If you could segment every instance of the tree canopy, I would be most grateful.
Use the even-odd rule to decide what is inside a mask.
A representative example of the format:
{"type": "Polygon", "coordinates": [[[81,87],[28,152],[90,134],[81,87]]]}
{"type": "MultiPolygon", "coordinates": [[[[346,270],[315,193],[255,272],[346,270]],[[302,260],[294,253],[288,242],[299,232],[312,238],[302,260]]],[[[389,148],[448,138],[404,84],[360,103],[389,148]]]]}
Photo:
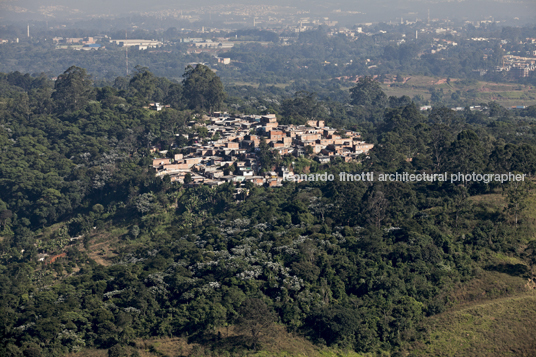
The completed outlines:
{"type": "Polygon", "coordinates": [[[350,89],[352,104],[356,105],[377,107],[382,108],[386,106],[388,98],[381,88],[378,82],[370,77],[366,76],[359,79],[358,83],[354,87],[350,89]]]}
{"type": "MultiPolygon", "coordinates": [[[[51,81],[18,73],[0,74],[0,307],[0,355],[8,357],[35,356],[51,357],[91,348],[108,349],[110,355],[123,355],[139,338],[181,336],[206,343],[218,354],[224,342],[233,343],[239,352],[256,347],[275,324],[321,345],[367,353],[405,353],[410,342],[426,340],[421,323],[431,316],[448,310],[459,296],[455,290],[491,271],[503,271],[526,280],[536,261],[531,211],[534,191],[531,181],[508,183],[405,182],[321,181],[288,182],[279,187],[241,185],[243,197],[238,196],[236,183],[196,186],[191,173],[182,184],[157,177],[151,167],[156,145],[169,158],[194,142],[191,121],[201,124],[205,121],[192,113],[188,94],[208,77],[217,82],[214,72],[189,67],[183,84],[154,76],[143,68],[130,79],[118,78],[115,86],[92,87],[84,70],[72,67],[53,85],[51,81]],[[146,106],[150,91],[172,97],[173,108],[151,111],[146,106]],[[71,88],[78,91],[77,100],[62,98],[58,93],[71,88]],[[233,325],[237,336],[222,336],[217,333],[233,325]]],[[[534,108],[505,111],[494,105],[477,113],[440,108],[422,112],[408,97],[386,99],[368,79],[354,89],[369,104],[351,104],[350,94],[338,96],[340,88],[332,87],[333,97],[300,93],[269,102],[257,88],[227,97],[221,106],[244,105],[245,109],[268,104],[290,118],[317,118],[307,105],[325,109],[322,117],[343,136],[347,129],[357,130],[375,148],[351,162],[335,161],[323,165],[305,156],[276,155],[262,139],[255,155],[265,172],[279,166],[303,175],[375,172],[419,174],[484,172],[536,174],[536,149],[534,108]]],[[[493,285],[494,294],[511,293],[508,287],[493,285]]],[[[208,142],[214,138],[196,136],[195,140],[208,142]]],[[[231,165],[223,169],[234,172],[238,166],[231,165]]],[[[264,93],[282,93],[267,87],[264,93]]]]}
{"type": "Polygon", "coordinates": [[[95,89],[93,88],[92,81],[87,73],[85,69],[74,66],[72,66],[57,78],[54,88],[55,90],[52,96],[55,102],[56,108],[60,113],[73,112],[85,108],[89,101],[95,98],[95,89]]]}
{"type": "Polygon", "coordinates": [[[210,112],[221,109],[225,98],[225,93],[223,85],[218,76],[208,67],[201,64],[199,64],[194,67],[189,65],[186,69],[183,78],[183,96],[189,109],[196,110],[201,110],[210,112]]]}

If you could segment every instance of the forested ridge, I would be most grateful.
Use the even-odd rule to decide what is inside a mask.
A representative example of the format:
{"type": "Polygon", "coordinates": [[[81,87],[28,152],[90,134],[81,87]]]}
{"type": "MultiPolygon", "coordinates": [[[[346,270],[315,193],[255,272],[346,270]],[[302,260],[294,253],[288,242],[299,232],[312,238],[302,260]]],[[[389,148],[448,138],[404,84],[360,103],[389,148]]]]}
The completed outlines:
{"type": "Polygon", "coordinates": [[[154,76],[147,68],[138,67],[132,77],[117,77],[113,86],[95,87],[84,69],[72,66],[54,81],[15,72],[0,75],[0,356],[57,356],[87,348],[109,349],[118,356],[126,355],[127,347],[142,336],[184,336],[194,340],[225,338],[217,334],[222,327],[235,326],[243,337],[235,351],[263,349],[261,339],[275,323],[322,346],[374,353],[403,353],[411,342],[423,338],[422,321],[453,306],[451,291],[484,270],[506,270],[528,279],[536,257],[533,235],[534,223],[526,209],[532,204],[532,177],[536,171],[536,107],[510,111],[493,102],[483,104],[488,110],[456,112],[442,106],[422,113],[409,97],[387,97],[370,77],[360,80],[349,93],[320,98],[311,92],[297,91],[293,97],[274,97],[275,91],[259,88],[255,101],[237,87],[227,95],[219,78],[205,66],[188,67],[181,82],[154,76]],[[265,162],[295,166],[296,172],[412,172],[527,173],[527,181],[510,183],[390,182],[288,182],[281,188],[249,187],[249,196],[237,203],[232,184],[191,188],[156,177],[150,167],[153,156],[149,149],[155,145],[177,154],[187,143],[188,121],[203,121],[202,113],[224,108],[259,113],[276,112],[282,123],[302,123],[311,118],[327,120],[327,125],[358,130],[376,147],[359,162],[321,165],[307,158],[294,159],[263,153],[265,162]],[[99,236],[115,242],[113,257],[106,265],[90,256],[91,247],[99,236]],[[497,195],[505,202],[504,209],[491,210],[474,197],[497,195]],[[158,112],[143,108],[151,101],[159,101],[171,107],[158,112]]]}

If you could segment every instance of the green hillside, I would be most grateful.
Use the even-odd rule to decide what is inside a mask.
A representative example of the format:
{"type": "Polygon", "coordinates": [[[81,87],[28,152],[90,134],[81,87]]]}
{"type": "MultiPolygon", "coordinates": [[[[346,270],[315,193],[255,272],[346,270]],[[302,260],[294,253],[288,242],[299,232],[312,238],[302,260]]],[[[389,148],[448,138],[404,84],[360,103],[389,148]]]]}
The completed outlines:
{"type": "Polygon", "coordinates": [[[491,102],[488,110],[458,112],[442,106],[423,113],[410,97],[387,97],[380,84],[366,77],[336,102],[303,92],[268,104],[278,115],[269,115],[268,106],[251,112],[264,114],[262,123],[252,116],[226,117],[222,132],[208,132],[219,119],[206,115],[215,109],[239,108],[238,103],[259,104],[246,95],[228,98],[218,77],[206,66],[187,67],[182,84],[154,76],[147,68],[138,67],[130,80],[119,77],[113,87],[94,87],[86,71],[73,66],[55,81],[18,73],[0,74],[0,352],[1,357],[103,356],[111,357],[241,355],[274,356],[399,355],[405,353],[473,353],[469,348],[492,353],[531,351],[530,334],[533,298],[524,287],[536,263],[535,217],[536,133],[536,106],[513,111],[491,102]],[[266,141],[274,121],[303,134],[290,137],[299,157],[272,150],[266,141]],[[182,181],[161,169],[159,162],[186,158],[201,162],[189,167],[182,181]],[[322,160],[312,149],[309,132],[323,130],[334,142],[322,148],[322,160]],[[229,180],[211,186],[193,179],[209,174],[212,164],[229,180]],[[270,178],[265,182],[242,182],[239,168],[247,164],[255,168],[255,175],[270,178]],[[336,153],[347,150],[350,135],[371,150],[348,157],[336,153]],[[283,182],[283,172],[289,172],[336,179],[283,182]],[[445,172],[447,177],[483,173],[487,179],[432,180],[445,172]],[[307,127],[312,116],[335,130],[307,127]],[[417,180],[381,180],[404,172],[417,180]],[[511,173],[521,178],[505,181],[488,178],[511,173]],[[164,103],[163,110],[148,110],[151,101],[164,103]],[[253,143],[259,138],[258,147],[238,148],[240,143],[253,143]],[[340,180],[341,173],[352,174],[354,181],[340,180]],[[502,328],[504,340],[492,341],[502,328]]]}
{"type": "Polygon", "coordinates": [[[530,291],[512,296],[467,305],[450,312],[443,313],[430,318],[426,322],[426,337],[420,343],[415,343],[409,355],[414,356],[521,356],[534,356],[536,352],[536,295],[534,289],[530,291]]]}

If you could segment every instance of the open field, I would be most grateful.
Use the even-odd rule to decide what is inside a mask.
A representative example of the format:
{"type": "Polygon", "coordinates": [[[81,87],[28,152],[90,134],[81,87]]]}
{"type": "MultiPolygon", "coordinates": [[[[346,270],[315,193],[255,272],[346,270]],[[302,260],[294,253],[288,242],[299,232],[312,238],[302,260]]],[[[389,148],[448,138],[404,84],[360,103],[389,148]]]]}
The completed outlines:
{"type": "Polygon", "coordinates": [[[466,100],[472,104],[486,103],[492,101],[496,101],[506,107],[521,105],[527,106],[536,104],[536,89],[534,86],[511,83],[494,83],[471,80],[451,79],[450,83],[447,83],[447,78],[441,78],[422,76],[408,76],[404,84],[398,84],[384,85],[384,90],[387,95],[391,95],[398,96],[407,95],[413,98],[416,95],[422,95],[425,99],[429,100],[431,96],[430,91],[431,87],[437,90],[443,89],[444,97],[450,99],[451,94],[460,91],[462,100],[466,100]]]}
{"type": "MultiPolygon", "coordinates": [[[[216,335],[208,336],[201,340],[194,342],[182,337],[167,337],[136,340],[134,344],[126,348],[129,354],[137,352],[140,357],[178,357],[187,356],[191,357],[212,356],[286,357],[373,357],[368,355],[364,355],[349,351],[343,351],[318,347],[302,337],[288,333],[282,326],[274,326],[272,335],[263,337],[261,341],[261,349],[257,351],[245,348],[242,338],[234,333],[232,327],[228,330],[223,328],[219,331],[224,338],[217,340],[216,335]]],[[[77,353],[70,353],[65,357],[108,357],[107,350],[86,349],[77,353]]]]}
{"type": "Polygon", "coordinates": [[[497,356],[536,356],[536,291],[532,290],[515,296],[503,298],[471,305],[455,311],[448,312],[429,318],[426,323],[427,334],[424,342],[417,342],[408,356],[484,356],[488,357],[497,356]]]}
{"type": "MultiPolygon", "coordinates": [[[[430,100],[431,96],[430,89],[443,90],[445,100],[450,100],[452,94],[461,91],[461,101],[473,105],[495,101],[506,107],[522,105],[527,106],[536,105],[536,87],[528,85],[524,85],[512,83],[495,83],[473,80],[453,79],[447,84],[447,78],[423,76],[407,76],[405,83],[382,84],[383,89],[388,96],[401,96],[406,95],[412,98],[419,94],[426,100],[430,100]]],[[[251,86],[258,89],[259,83],[253,82],[233,81],[228,84],[242,86],[251,86]]],[[[341,82],[341,89],[349,89],[354,85],[350,82],[341,82]]],[[[292,81],[287,82],[274,85],[279,88],[286,88],[292,81]]]]}

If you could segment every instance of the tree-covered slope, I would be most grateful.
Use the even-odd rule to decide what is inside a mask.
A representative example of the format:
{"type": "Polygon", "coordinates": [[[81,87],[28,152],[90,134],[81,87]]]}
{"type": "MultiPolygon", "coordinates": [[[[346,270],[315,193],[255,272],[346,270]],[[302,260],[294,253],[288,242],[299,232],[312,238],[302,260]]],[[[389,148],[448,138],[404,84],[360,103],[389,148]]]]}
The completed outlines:
{"type": "Polygon", "coordinates": [[[53,84],[44,79],[15,73],[0,76],[0,147],[3,155],[0,164],[0,352],[2,356],[55,356],[88,348],[122,350],[142,338],[179,337],[195,340],[226,338],[217,334],[228,326],[237,331],[243,349],[262,349],[262,341],[276,325],[319,346],[369,353],[397,353],[423,337],[422,322],[452,307],[451,293],[484,270],[504,269],[497,256],[515,263],[506,271],[528,279],[534,259],[533,223],[530,211],[532,188],[530,177],[536,170],[533,109],[509,111],[492,102],[486,112],[455,112],[445,107],[422,113],[409,98],[387,98],[373,81],[362,80],[344,102],[334,104],[310,96],[286,98],[282,121],[299,122],[308,118],[311,103],[324,108],[345,107],[345,111],[324,110],[327,122],[359,128],[375,148],[358,162],[319,165],[306,158],[296,159],[263,153],[274,165],[294,167],[297,172],[374,172],[447,173],[465,172],[526,173],[530,179],[518,183],[384,182],[288,182],[280,188],[249,187],[249,196],[237,201],[234,184],[188,188],[154,176],[149,148],[159,145],[177,154],[186,143],[180,133],[189,133],[188,120],[204,120],[200,114],[218,106],[232,105],[235,98],[225,98],[218,78],[202,67],[188,69],[182,85],[153,75],[141,67],[131,79],[118,78],[115,87],[93,88],[84,70],[73,67],[53,84]],[[142,108],[151,100],[161,100],[172,108],[157,112],[142,108]],[[483,197],[501,197],[499,206],[489,205],[483,197]],[[206,93],[219,94],[203,101],[206,93]]]}

